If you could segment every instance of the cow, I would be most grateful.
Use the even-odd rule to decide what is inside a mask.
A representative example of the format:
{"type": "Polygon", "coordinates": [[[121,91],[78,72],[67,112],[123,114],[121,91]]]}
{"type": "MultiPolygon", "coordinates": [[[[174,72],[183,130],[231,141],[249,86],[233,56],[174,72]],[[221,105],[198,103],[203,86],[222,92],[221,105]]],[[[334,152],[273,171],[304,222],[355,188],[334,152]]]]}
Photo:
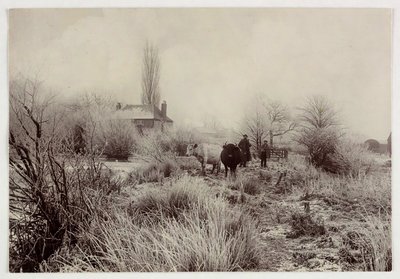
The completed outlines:
{"type": "Polygon", "coordinates": [[[229,144],[225,144],[222,151],[220,156],[225,168],[225,177],[227,177],[228,169],[229,167],[231,175],[232,177],[232,174],[235,179],[236,177],[236,171],[237,165],[241,163],[242,159],[242,154],[239,147],[236,145],[231,143],[229,144]]]}
{"type": "Polygon", "coordinates": [[[212,144],[200,143],[202,144],[190,144],[187,146],[187,150],[186,155],[189,156],[195,156],[200,163],[201,163],[202,173],[204,176],[205,174],[205,168],[207,164],[212,164],[213,168],[211,173],[213,173],[216,168],[218,176],[218,172],[219,174],[221,161],[220,159],[220,155],[222,148],[221,146],[212,144]]]}

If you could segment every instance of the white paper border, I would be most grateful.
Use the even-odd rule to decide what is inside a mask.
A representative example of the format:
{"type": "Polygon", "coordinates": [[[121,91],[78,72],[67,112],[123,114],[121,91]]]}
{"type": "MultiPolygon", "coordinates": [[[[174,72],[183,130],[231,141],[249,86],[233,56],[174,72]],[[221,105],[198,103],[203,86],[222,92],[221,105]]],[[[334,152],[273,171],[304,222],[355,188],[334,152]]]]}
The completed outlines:
{"type": "Polygon", "coordinates": [[[148,1],[142,0],[138,1],[118,0],[88,0],[84,1],[74,0],[0,0],[0,86],[1,90],[0,109],[0,278],[94,278],[99,279],[112,277],[125,278],[185,278],[189,276],[193,278],[289,278],[325,278],[342,277],[349,278],[353,277],[374,278],[398,278],[400,274],[400,244],[399,239],[400,233],[399,222],[400,212],[399,208],[400,196],[399,191],[400,179],[398,158],[400,157],[400,150],[396,144],[400,138],[400,63],[400,1],[392,0],[305,0],[272,0],[268,1],[256,0],[232,0],[228,1],[206,0],[160,0],[148,1]],[[264,272],[250,273],[246,272],[230,273],[101,273],[91,274],[87,273],[73,274],[18,274],[8,273],[8,166],[8,145],[7,141],[8,129],[8,94],[7,71],[7,9],[14,8],[97,8],[137,7],[276,7],[309,8],[313,7],[324,8],[393,8],[392,87],[392,133],[393,145],[392,166],[393,174],[392,187],[393,267],[393,271],[389,273],[365,272],[340,273],[330,272],[299,273],[295,272],[279,273],[264,272]]]}

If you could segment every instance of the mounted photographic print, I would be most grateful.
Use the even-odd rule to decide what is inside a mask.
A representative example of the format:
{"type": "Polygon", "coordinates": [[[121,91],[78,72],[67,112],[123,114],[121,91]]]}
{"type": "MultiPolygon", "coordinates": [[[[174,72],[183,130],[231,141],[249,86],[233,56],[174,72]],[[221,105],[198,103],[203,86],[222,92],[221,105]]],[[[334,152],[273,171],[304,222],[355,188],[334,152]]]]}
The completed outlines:
{"type": "Polygon", "coordinates": [[[8,55],[9,75],[9,272],[224,272],[371,271],[392,271],[391,198],[391,116],[392,10],[377,8],[226,8],[48,8],[12,9],[8,11],[9,29],[8,55]]]}

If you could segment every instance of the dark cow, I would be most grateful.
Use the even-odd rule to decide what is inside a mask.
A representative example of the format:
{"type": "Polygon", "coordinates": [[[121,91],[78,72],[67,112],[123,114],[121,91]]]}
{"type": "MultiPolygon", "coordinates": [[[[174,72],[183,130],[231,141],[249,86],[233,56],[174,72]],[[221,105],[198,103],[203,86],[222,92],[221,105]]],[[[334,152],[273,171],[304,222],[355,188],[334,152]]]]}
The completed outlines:
{"type": "Polygon", "coordinates": [[[233,173],[234,178],[236,178],[236,171],[237,165],[241,163],[242,157],[242,155],[239,147],[235,145],[230,143],[231,144],[225,144],[221,153],[221,160],[224,165],[225,169],[225,177],[227,177],[228,167],[230,170],[231,176],[233,173]]]}

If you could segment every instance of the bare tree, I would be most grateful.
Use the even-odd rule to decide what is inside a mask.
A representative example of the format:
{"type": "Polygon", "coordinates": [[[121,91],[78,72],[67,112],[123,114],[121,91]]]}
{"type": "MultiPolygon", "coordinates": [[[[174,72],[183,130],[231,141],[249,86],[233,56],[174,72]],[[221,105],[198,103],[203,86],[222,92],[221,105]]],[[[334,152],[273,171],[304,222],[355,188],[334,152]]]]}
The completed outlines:
{"type": "Polygon", "coordinates": [[[277,101],[271,101],[263,104],[265,109],[268,121],[269,129],[269,134],[270,146],[273,147],[273,142],[274,137],[284,135],[292,131],[296,128],[296,122],[292,120],[289,113],[289,109],[281,103],[277,101]]]}
{"type": "Polygon", "coordinates": [[[304,106],[299,108],[300,112],[299,119],[301,120],[298,134],[295,140],[302,145],[306,147],[309,153],[311,163],[316,166],[328,169],[332,163],[329,159],[330,155],[334,154],[340,137],[343,135],[337,119],[337,112],[329,101],[322,96],[314,96],[309,98],[308,98],[304,106]]]}
{"type": "Polygon", "coordinates": [[[243,121],[241,129],[241,134],[247,134],[252,145],[258,151],[263,141],[267,135],[267,120],[265,110],[262,104],[262,95],[259,94],[254,96],[252,103],[249,107],[249,109],[245,115],[243,121]]]}
{"type": "Polygon", "coordinates": [[[143,52],[142,77],[142,104],[152,104],[158,107],[160,103],[160,91],[159,87],[160,71],[160,61],[157,48],[147,42],[143,52]]]}
{"type": "Polygon", "coordinates": [[[334,126],[338,126],[337,112],[334,108],[332,104],[324,97],[319,95],[317,95],[307,98],[306,105],[298,109],[302,112],[300,116],[301,123],[303,128],[305,127],[310,128],[328,128],[334,126]]]}

